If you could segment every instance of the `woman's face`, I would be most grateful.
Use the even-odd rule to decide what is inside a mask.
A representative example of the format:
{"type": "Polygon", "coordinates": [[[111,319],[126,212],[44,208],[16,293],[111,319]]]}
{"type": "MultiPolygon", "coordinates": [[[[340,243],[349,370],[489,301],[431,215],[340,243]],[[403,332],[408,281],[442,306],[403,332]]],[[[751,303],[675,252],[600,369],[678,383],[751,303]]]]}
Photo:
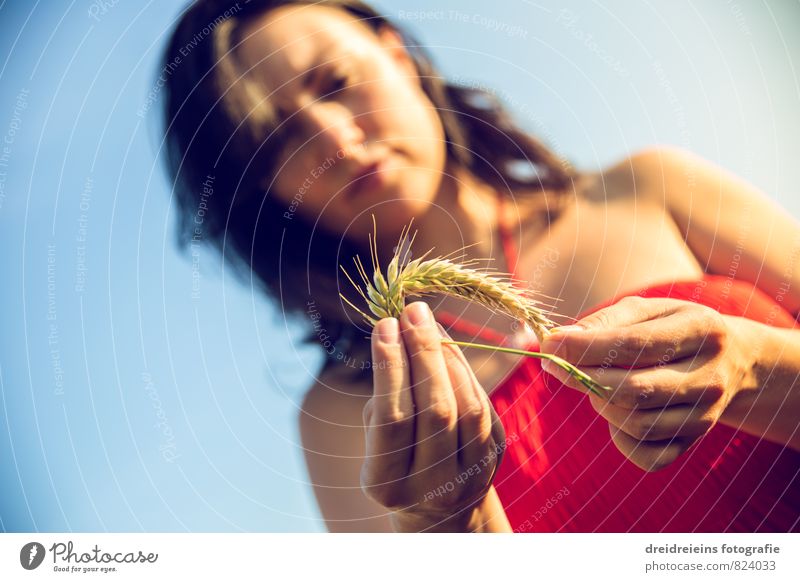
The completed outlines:
{"type": "Polygon", "coordinates": [[[341,10],[323,6],[286,6],[275,9],[246,24],[239,58],[251,75],[258,76],[279,112],[279,122],[287,123],[284,151],[280,154],[273,183],[264,185],[286,206],[287,221],[297,213],[335,233],[354,235],[361,241],[374,213],[383,236],[394,238],[402,226],[427,208],[439,189],[446,160],[445,134],[435,108],[420,87],[418,74],[397,33],[387,29],[376,34],[341,10]]]}

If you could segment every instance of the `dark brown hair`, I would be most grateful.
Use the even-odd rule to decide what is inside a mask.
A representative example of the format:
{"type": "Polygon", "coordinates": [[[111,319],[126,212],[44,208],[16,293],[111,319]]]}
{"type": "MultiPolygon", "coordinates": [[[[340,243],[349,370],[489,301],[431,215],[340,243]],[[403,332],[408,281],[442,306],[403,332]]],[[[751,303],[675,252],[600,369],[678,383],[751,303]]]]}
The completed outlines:
{"type": "Polygon", "coordinates": [[[229,56],[240,41],[241,22],[286,4],[316,4],[343,9],[374,32],[387,25],[400,34],[417,67],[423,89],[442,117],[448,157],[504,194],[517,189],[570,190],[575,175],[569,164],[516,124],[498,98],[491,91],[449,83],[439,75],[426,51],[406,32],[359,0],[252,0],[246,4],[209,0],[198,0],[184,12],[172,34],[162,58],[165,97],[163,114],[167,166],[173,182],[179,215],[178,242],[181,249],[202,239],[219,251],[227,266],[275,300],[282,313],[299,317],[314,327],[307,339],[324,347],[330,366],[340,361],[368,375],[369,345],[345,312],[338,293],[351,291],[342,286],[338,264],[350,262],[352,256],[368,254],[348,240],[317,229],[297,215],[288,223],[284,216],[285,208],[263,189],[273,171],[282,138],[282,128],[269,103],[236,67],[229,56]],[[535,171],[521,175],[514,170],[521,163],[535,171]]]}

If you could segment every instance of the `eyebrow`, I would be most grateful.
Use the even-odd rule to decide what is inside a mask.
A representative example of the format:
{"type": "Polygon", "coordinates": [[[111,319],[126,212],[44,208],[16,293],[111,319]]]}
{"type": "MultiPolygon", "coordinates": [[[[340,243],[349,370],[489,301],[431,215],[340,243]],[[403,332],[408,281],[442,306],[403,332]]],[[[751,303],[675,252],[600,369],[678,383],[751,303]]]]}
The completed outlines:
{"type": "Polygon", "coordinates": [[[316,79],[316,77],[320,75],[320,70],[325,67],[327,63],[323,63],[316,65],[312,70],[308,70],[301,74],[301,85],[303,89],[307,89],[311,87],[316,79]]]}
{"type": "MultiPolygon", "coordinates": [[[[317,82],[317,79],[322,73],[325,68],[330,65],[330,61],[326,61],[318,64],[311,69],[308,69],[301,73],[299,77],[302,89],[307,90],[317,82]]],[[[280,115],[286,115],[286,110],[278,104],[274,104],[275,108],[280,115]]]]}

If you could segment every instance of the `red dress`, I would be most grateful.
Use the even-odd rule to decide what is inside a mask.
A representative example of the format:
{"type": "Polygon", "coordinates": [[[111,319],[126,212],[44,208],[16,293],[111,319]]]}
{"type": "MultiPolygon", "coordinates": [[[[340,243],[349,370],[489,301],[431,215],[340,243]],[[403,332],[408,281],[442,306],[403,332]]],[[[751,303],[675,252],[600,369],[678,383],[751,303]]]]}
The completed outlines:
{"type": "MultiPolygon", "coordinates": [[[[512,440],[493,482],[514,531],[561,532],[787,532],[800,530],[800,453],[719,424],[667,468],[653,473],[644,472],[624,457],[611,440],[607,421],[597,414],[586,396],[541,371],[539,359],[524,357],[489,396],[512,440]]],[[[724,314],[741,316],[779,327],[793,327],[797,323],[787,311],[752,284],[707,274],[700,280],[661,285],[629,293],[649,297],[669,297],[705,304],[724,314]]],[[[617,302],[620,296],[580,316],[617,302]]],[[[526,349],[537,350],[536,341],[526,349]]]]}
{"type": "MultiPolygon", "coordinates": [[[[719,424],[668,467],[653,473],[644,472],[626,458],[612,442],[607,421],[594,410],[586,396],[542,372],[539,359],[524,357],[489,396],[511,440],[493,483],[515,532],[800,532],[800,453],[719,424]]],[[[797,326],[796,319],[777,302],[749,283],[707,273],[702,279],[654,286],[620,295],[579,315],[580,319],[629,295],[675,298],[706,305],[723,314],[744,317],[773,326],[791,328],[797,326]]],[[[458,319],[455,315],[439,311],[436,316],[448,327],[482,338],[488,344],[501,345],[508,338],[458,319]]],[[[510,232],[500,224],[502,248],[512,275],[516,274],[516,254],[510,232]]],[[[526,349],[537,352],[539,343],[534,340],[526,349]]],[[[498,204],[504,204],[503,195],[498,195],[498,204]]]]}

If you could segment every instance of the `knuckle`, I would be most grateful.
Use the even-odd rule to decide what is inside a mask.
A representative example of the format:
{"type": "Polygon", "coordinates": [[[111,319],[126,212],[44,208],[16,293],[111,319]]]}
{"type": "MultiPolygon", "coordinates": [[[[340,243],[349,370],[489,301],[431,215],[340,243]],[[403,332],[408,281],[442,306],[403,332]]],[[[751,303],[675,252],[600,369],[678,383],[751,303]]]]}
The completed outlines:
{"type": "Polygon", "coordinates": [[[720,352],[724,350],[726,346],[727,340],[726,334],[722,330],[714,329],[706,331],[703,341],[703,345],[715,352],[720,352]]]}
{"type": "Polygon", "coordinates": [[[650,415],[642,414],[633,414],[629,417],[628,426],[630,430],[629,434],[638,440],[644,440],[652,436],[654,433],[656,425],[655,420],[650,415]]]}
{"type": "Polygon", "coordinates": [[[414,354],[438,353],[442,353],[441,339],[440,335],[433,328],[421,327],[414,327],[403,331],[403,336],[407,345],[414,354]]]}
{"type": "Polygon", "coordinates": [[[465,409],[461,413],[461,418],[468,421],[482,421],[487,415],[486,407],[478,400],[467,405],[465,409]]]}
{"type": "Polygon", "coordinates": [[[380,505],[390,510],[395,510],[403,508],[408,505],[406,497],[403,488],[391,483],[377,483],[368,473],[368,471],[362,471],[361,480],[361,488],[364,494],[369,498],[380,505]]]}
{"type": "Polygon", "coordinates": [[[629,376],[620,387],[619,389],[612,394],[611,401],[616,405],[627,408],[634,408],[650,402],[655,394],[655,388],[650,381],[640,376],[629,376]]]}
{"type": "Polygon", "coordinates": [[[636,313],[640,313],[644,311],[647,304],[647,299],[637,295],[623,297],[615,304],[628,310],[636,313]]]}
{"type": "Polygon", "coordinates": [[[379,419],[385,424],[395,426],[402,426],[413,423],[414,419],[413,411],[405,411],[398,408],[393,408],[379,415],[379,419]]]}
{"type": "Polygon", "coordinates": [[[650,339],[640,335],[628,333],[623,336],[620,347],[618,349],[627,359],[635,361],[643,355],[653,345],[650,339]]]}
{"type": "Polygon", "coordinates": [[[414,422],[414,417],[412,412],[404,412],[400,410],[394,409],[389,411],[378,414],[373,418],[373,425],[379,427],[381,431],[390,435],[395,435],[404,434],[413,428],[414,422]]]}
{"type": "Polygon", "coordinates": [[[455,415],[451,406],[445,402],[435,402],[419,413],[420,421],[424,423],[428,426],[435,429],[445,429],[451,426],[455,420],[455,415]]]}
{"type": "Polygon", "coordinates": [[[656,395],[656,391],[655,387],[649,384],[642,388],[641,388],[633,394],[630,400],[630,406],[635,407],[639,407],[644,406],[650,403],[656,395]]]}
{"type": "Polygon", "coordinates": [[[728,333],[721,315],[715,311],[709,308],[709,314],[703,326],[703,346],[714,351],[721,351],[726,347],[728,338],[728,333]]]}
{"type": "Polygon", "coordinates": [[[723,397],[726,391],[726,383],[721,375],[714,373],[707,382],[703,392],[704,397],[709,400],[716,401],[723,397]]]}
{"type": "Polygon", "coordinates": [[[470,406],[461,413],[459,421],[465,425],[469,429],[474,432],[484,433],[489,434],[491,427],[490,415],[486,407],[477,402],[470,406]]]}
{"type": "Polygon", "coordinates": [[[414,355],[422,356],[437,355],[442,353],[441,344],[438,338],[427,339],[427,338],[419,341],[414,347],[414,355]]]}
{"type": "Polygon", "coordinates": [[[638,295],[629,295],[624,297],[617,302],[618,304],[633,307],[641,307],[647,300],[638,295]]]}
{"type": "Polygon", "coordinates": [[[607,309],[602,309],[586,319],[586,323],[592,327],[596,326],[600,328],[607,328],[612,326],[612,319],[607,309]]]}

